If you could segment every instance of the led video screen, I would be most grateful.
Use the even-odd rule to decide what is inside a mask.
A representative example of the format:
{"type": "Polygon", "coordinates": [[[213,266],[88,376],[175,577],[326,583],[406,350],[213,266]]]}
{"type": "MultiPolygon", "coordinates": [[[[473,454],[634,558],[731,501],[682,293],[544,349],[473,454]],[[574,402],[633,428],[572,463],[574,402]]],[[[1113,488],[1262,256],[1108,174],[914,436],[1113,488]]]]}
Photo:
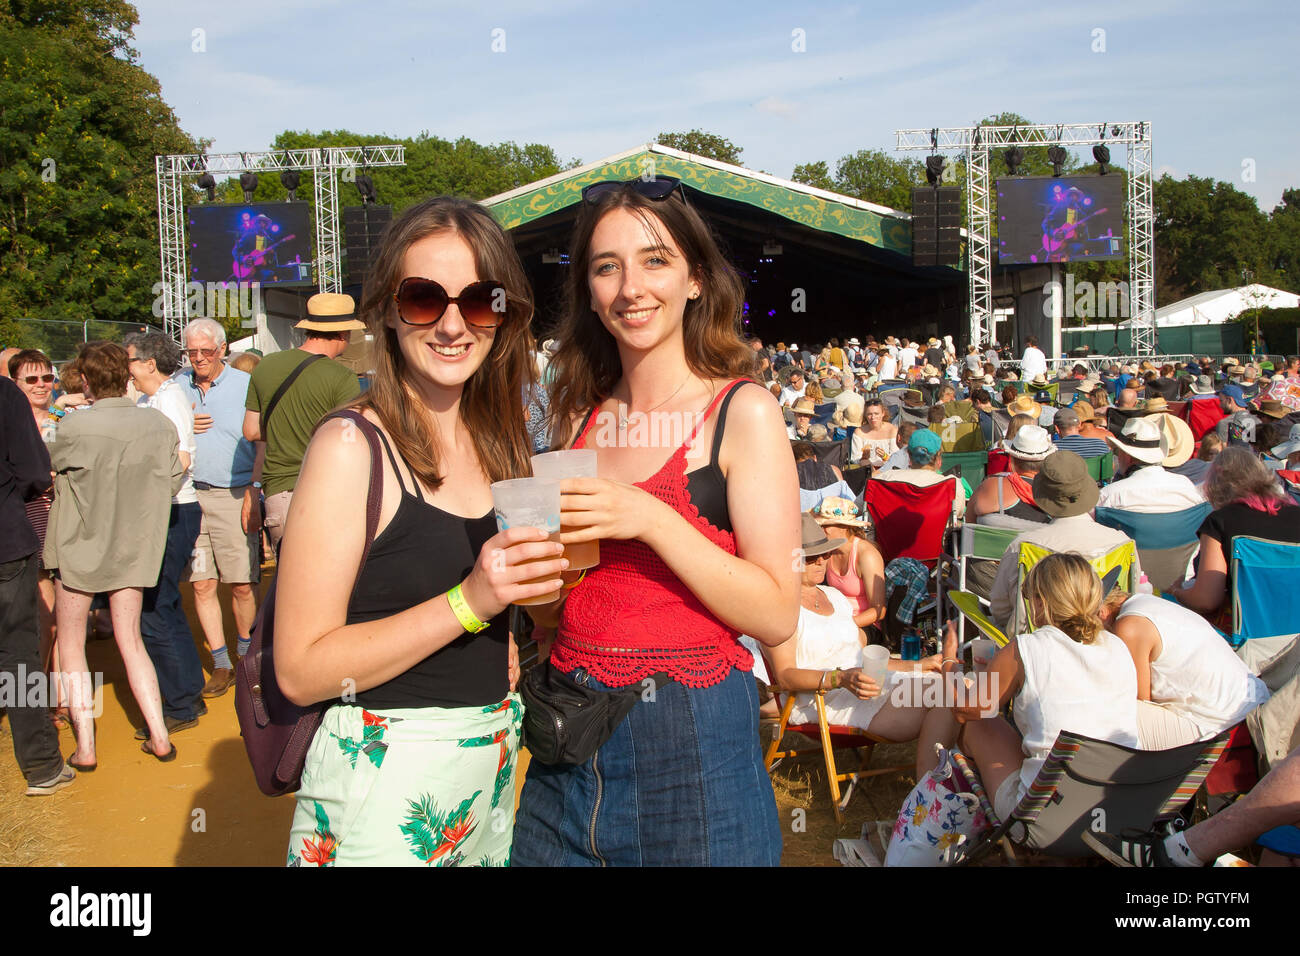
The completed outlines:
{"type": "Polygon", "coordinates": [[[997,212],[998,260],[1000,264],[1020,264],[1124,259],[1124,177],[1112,174],[1068,177],[1023,177],[997,180],[997,212]]]}
{"type": "Polygon", "coordinates": [[[301,201],[251,204],[199,205],[187,208],[187,243],[190,280],[202,282],[257,282],[265,284],[311,283],[312,277],[310,205],[301,201]]]}

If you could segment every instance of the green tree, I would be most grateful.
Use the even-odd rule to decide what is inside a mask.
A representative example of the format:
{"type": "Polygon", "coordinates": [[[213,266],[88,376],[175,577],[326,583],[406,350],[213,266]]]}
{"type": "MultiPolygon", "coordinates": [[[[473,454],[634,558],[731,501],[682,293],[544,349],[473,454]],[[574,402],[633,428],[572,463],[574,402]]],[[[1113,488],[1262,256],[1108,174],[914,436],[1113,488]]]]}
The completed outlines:
{"type": "Polygon", "coordinates": [[[200,145],[181,130],[173,113],[161,98],[158,82],[141,68],[129,44],[137,16],[132,5],[118,0],[0,0],[0,102],[5,106],[0,129],[0,341],[17,341],[20,333],[14,320],[24,318],[83,320],[152,321],[153,286],[157,279],[156,187],[153,176],[155,154],[194,152],[200,145]]]}
{"type": "Polygon", "coordinates": [[[793,181],[829,191],[835,191],[836,185],[825,161],[819,161],[812,163],[796,165],[790,177],[793,181]]]}
{"type": "Polygon", "coordinates": [[[724,137],[698,129],[694,129],[688,132],[680,133],[660,132],[655,141],[661,145],[735,165],[742,165],[742,149],[724,137]]]}
{"type": "Polygon", "coordinates": [[[1282,203],[1275,207],[1269,217],[1268,242],[1268,253],[1269,263],[1278,287],[1293,292],[1300,292],[1300,189],[1288,189],[1283,192],[1282,203]]]}

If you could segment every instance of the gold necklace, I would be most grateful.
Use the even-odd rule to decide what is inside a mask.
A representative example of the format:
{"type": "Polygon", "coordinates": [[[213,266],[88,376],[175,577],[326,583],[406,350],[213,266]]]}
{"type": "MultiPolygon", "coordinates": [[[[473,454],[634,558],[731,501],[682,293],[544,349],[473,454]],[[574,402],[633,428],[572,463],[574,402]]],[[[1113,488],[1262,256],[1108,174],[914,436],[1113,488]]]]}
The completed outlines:
{"type": "MultiPolygon", "coordinates": [[[[674,391],[666,398],[649,409],[638,414],[647,415],[671,401],[682,389],[691,378],[691,374],[688,369],[688,374],[674,391]]],[[[626,431],[629,421],[629,417],[623,413],[624,405],[620,402],[617,407],[618,423],[618,431],[626,431]]]]}

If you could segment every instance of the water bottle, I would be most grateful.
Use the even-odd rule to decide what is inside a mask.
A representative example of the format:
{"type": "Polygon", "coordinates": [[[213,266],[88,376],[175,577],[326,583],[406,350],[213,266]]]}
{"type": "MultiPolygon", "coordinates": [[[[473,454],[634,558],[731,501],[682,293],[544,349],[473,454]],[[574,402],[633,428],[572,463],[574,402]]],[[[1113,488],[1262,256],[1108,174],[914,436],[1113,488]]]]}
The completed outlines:
{"type": "Polygon", "coordinates": [[[1144,572],[1140,577],[1135,589],[1135,594],[1150,595],[1154,595],[1154,588],[1144,572]]]}
{"type": "Polygon", "coordinates": [[[921,636],[914,628],[910,628],[902,634],[900,658],[905,661],[919,661],[921,657],[921,636]]]}

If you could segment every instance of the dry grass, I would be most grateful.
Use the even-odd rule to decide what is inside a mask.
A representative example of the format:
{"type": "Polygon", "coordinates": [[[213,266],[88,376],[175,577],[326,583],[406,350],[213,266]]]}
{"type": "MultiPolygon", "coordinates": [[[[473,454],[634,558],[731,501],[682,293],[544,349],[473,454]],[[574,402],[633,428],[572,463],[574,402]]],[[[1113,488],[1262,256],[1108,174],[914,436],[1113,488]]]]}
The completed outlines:
{"type": "Polygon", "coordinates": [[[57,849],[67,847],[65,828],[62,820],[64,791],[49,798],[30,798],[25,796],[26,782],[13,757],[13,742],[8,720],[0,721],[0,867],[25,867],[58,865],[61,859],[57,849]]]}

